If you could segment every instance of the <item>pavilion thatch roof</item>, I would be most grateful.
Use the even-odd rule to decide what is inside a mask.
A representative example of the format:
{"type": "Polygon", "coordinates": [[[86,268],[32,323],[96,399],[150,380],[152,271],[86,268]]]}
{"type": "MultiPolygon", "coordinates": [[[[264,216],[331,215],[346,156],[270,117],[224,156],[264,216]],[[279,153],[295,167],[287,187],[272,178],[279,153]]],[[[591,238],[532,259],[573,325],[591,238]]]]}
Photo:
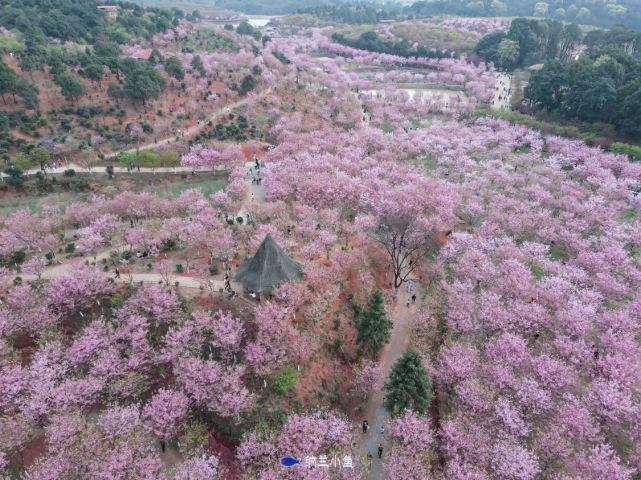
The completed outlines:
{"type": "Polygon", "coordinates": [[[258,293],[270,293],[283,283],[296,281],[302,279],[302,266],[290,258],[278,245],[268,233],[254,256],[238,268],[235,278],[237,282],[241,283],[246,289],[253,290],[258,293]]]}

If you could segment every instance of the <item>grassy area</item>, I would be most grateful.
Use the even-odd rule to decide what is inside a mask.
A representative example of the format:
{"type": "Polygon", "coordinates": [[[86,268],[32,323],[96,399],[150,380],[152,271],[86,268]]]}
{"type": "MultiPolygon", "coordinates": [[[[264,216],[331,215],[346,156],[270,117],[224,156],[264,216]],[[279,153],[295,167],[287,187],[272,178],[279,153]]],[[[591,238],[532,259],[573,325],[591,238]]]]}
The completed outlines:
{"type": "Polygon", "coordinates": [[[531,273],[533,277],[537,282],[541,280],[543,277],[545,273],[543,269],[539,264],[535,262],[531,262],[529,265],[531,273]]]}
{"type": "Polygon", "coordinates": [[[637,217],[637,210],[634,208],[628,208],[623,211],[620,217],[620,221],[623,223],[632,223],[636,221],[637,217]]]}
{"type": "Polygon", "coordinates": [[[210,53],[215,52],[238,52],[240,47],[232,40],[211,30],[206,28],[202,28],[191,33],[183,43],[182,48],[183,52],[198,52],[205,51],[210,53]]]}
{"type": "Polygon", "coordinates": [[[291,14],[271,21],[279,27],[286,27],[298,29],[318,27],[322,27],[336,24],[336,22],[322,19],[310,14],[291,14]]]}
{"type": "Polygon", "coordinates": [[[569,254],[565,245],[559,242],[550,245],[549,254],[552,259],[558,261],[569,261],[569,254]]]}
{"type": "Polygon", "coordinates": [[[143,150],[139,152],[130,152],[118,154],[116,158],[121,166],[125,167],[136,164],[147,168],[170,167],[178,166],[180,163],[180,156],[177,152],[169,150],[157,153],[150,150],[143,150]]]}
{"type": "Polygon", "coordinates": [[[392,33],[398,37],[406,40],[411,43],[416,43],[434,48],[461,52],[462,51],[471,51],[478,42],[478,37],[472,33],[464,33],[448,28],[436,26],[427,26],[421,22],[405,22],[396,24],[392,27],[392,33]]]}
{"type": "Polygon", "coordinates": [[[339,33],[344,34],[348,39],[354,40],[358,38],[362,34],[366,32],[375,30],[375,25],[369,24],[363,24],[361,25],[348,25],[336,30],[338,34],[339,33]]]}
{"type": "Polygon", "coordinates": [[[17,210],[27,208],[32,212],[37,214],[41,214],[43,205],[55,206],[63,210],[70,203],[88,201],[92,192],[62,192],[41,196],[15,195],[0,199],[0,216],[6,217],[17,210]]]}
{"type": "Polygon", "coordinates": [[[22,45],[18,42],[12,38],[4,35],[0,35],[0,53],[20,52],[22,49],[22,45]]]}
{"type": "MultiPolygon", "coordinates": [[[[225,180],[219,179],[210,179],[206,180],[183,181],[184,182],[167,185],[156,186],[148,190],[148,191],[156,194],[162,197],[176,197],[186,190],[194,188],[199,190],[204,196],[208,196],[221,190],[229,183],[225,180]]],[[[191,178],[198,178],[197,176],[191,178]]]]}
{"type": "Polygon", "coordinates": [[[435,155],[429,155],[425,158],[424,165],[424,170],[425,174],[429,176],[433,170],[434,170],[440,166],[438,159],[435,155]]]}
{"type": "MultiPolygon", "coordinates": [[[[20,209],[26,208],[37,214],[41,214],[44,205],[55,206],[64,211],[67,205],[76,202],[88,202],[93,195],[106,193],[107,189],[126,190],[134,192],[147,191],[170,199],[178,196],[184,191],[193,187],[199,190],[206,196],[216,193],[227,185],[228,181],[224,179],[214,178],[212,174],[198,174],[194,177],[189,176],[184,180],[177,175],[127,174],[116,174],[113,180],[108,180],[105,174],[99,175],[82,175],[89,183],[91,189],[84,191],[60,191],[60,184],[56,187],[58,191],[44,194],[39,193],[34,189],[19,194],[10,189],[4,197],[0,197],[0,216],[5,217],[20,209]]],[[[58,178],[58,182],[62,182],[63,178],[58,178]]]]}

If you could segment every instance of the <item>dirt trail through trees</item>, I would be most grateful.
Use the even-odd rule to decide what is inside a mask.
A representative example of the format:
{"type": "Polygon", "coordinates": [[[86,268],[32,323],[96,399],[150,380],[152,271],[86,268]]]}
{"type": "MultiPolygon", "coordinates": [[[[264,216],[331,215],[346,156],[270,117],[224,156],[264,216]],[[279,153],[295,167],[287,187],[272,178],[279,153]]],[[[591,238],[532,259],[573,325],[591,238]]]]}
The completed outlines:
{"type": "MultiPolygon", "coordinates": [[[[360,432],[361,440],[361,445],[364,455],[371,455],[371,466],[369,476],[369,480],[376,480],[383,479],[383,462],[390,449],[388,439],[387,424],[390,418],[388,413],[383,406],[384,392],[381,390],[373,392],[370,396],[363,418],[368,420],[370,427],[367,433],[360,432]],[[383,457],[379,460],[377,450],[381,442],[383,446],[383,457]],[[380,434],[381,426],[385,426],[385,434],[380,434]]],[[[394,364],[408,348],[410,336],[410,319],[416,311],[416,305],[406,306],[406,301],[409,296],[403,289],[399,289],[392,315],[394,325],[389,343],[383,348],[380,358],[381,372],[381,378],[384,382],[388,377],[391,369],[394,364]]]]}
{"type": "MultiPolygon", "coordinates": [[[[253,95],[252,97],[248,97],[220,108],[214,111],[198,124],[181,132],[183,139],[187,139],[201,132],[207,127],[209,122],[214,120],[218,116],[225,114],[236,108],[245,104],[254,99],[253,95]]],[[[121,153],[133,153],[140,150],[152,149],[158,146],[168,144],[177,140],[177,135],[172,136],[161,140],[157,142],[141,145],[135,148],[124,150],[114,152],[105,156],[107,159],[112,158],[121,153]]],[[[258,94],[257,97],[260,98],[271,93],[271,88],[267,88],[258,94]]]]}

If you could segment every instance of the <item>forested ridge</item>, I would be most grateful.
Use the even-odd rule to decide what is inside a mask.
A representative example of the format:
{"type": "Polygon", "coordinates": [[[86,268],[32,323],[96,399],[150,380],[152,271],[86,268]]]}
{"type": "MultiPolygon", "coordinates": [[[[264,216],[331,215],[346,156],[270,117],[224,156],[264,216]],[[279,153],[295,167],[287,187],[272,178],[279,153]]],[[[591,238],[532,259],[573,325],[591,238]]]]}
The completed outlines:
{"type": "Polygon", "coordinates": [[[406,58],[413,57],[438,58],[448,58],[452,55],[449,52],[431,49],[422,45],[415,47],[405,40],[395,41],[385,40],[378,36],[376,32],[369,31],[362,34],[356,39],[351,39],[341,34],[337,33],[332,34],[332,39],[341,44],[354,48],[367,51],[395,55],[406,58]]]}
{"type": "MultiPolygon", "coordinates": [[[[72,104],[88,92],[82,78],[98,83],[110,73],[114,74],[125,73],[126,77],[122,85],[109,85],[110,95],[115,99],[128,97],[139,102],[158,97],[165,82],[152,63],[164,60],[158,55],[154,55],[151,62],[138,62],[121,57],[120,46],[134,39],[145,39],[174,27],[185,17],[182,11],[152,8],[146,9],[133,3],[115,2],[119,10],[116,18],[110,19],[97,8],[94,0],[62,0],[58,2],[43,0],[5,0],[0,4],[1,52],[14,56],[21,75],[0,59],[0,95],[3,105],[7,105],[7,98],[12,98],[16,108],[0,112],[0,131],[3,135],[0,151],[5,158],[12,146],[22,144],[9,136],[9,130],[21,127],[29,135],[45,120],[41,117],[38,93],[39,88],[32,74],[39,72],[51,74],[63,97],[72,104]],[[76,43],[73,48],[63,45],[63,41],[76,43]],[[35,117],[25,112],[34,111],[35,117]],[[21,106],[15,102],[21,98],[21,106]]],[[[180,77],[180,72],[172,68],[172,60],[168,59],[168,69],[180,77]]],[[[188,14],[191,19],[199,14],[188,14]]]]}
{"type": "Polygon", "coordinates": [[[517,18],[512,21],[508,33],[498,32],[491,33],[482,38],[473,51],[482,59],[493,63],[500,68],[508,70],[518,67],[525,67],[544,62],[549,59],[557,59],[561,61],[569,61],[575,56],[583,38],[582,30],[575,24],[564,24],[554,20],[517,18]]]}
{"type": "Polygon", "coordinates": [[[641,34],[620,25],[611,30],[593,30],[584,35],[583,31],[577,24],[565,24],[553,20],[519,18],[512,21],[509,32],[495,32],[483,37],[474,50],[479,57],[507,71],[543,63],[543,68],[533,73],[524,92],[524,103],[529,112],[545,111],[559,114],[567,119],[593,123],[599,122],[612,125],[618,134],[635,141],[641,133],[641,63],[639,59],[638,46],[641,34]]]}
{"type": "Polygon", "coordinates": [[[591,122],[606,122],[614,125],[619,133],[637,141],[641,132],[641,61],[636,60],[621,50],[612,50],[607,52],[600,52],[565,64],[555,60],[547,61],[542,70],[533,74],[525,91],[525,100],[536,107],[559,113],[566,117],[591,122]]]}
{"type": "Polygon", "coordinates": [[[96,2],[92,0],[62,0],[54,2],[43,0],[3,0],[0,4],[0,25],[8,29],[14,29],[24,34],[32,44],[43,43],[46,37],[59,39],[65,41],[70,40],[94,43],[98,37],[105,36],[116,41],[123,42],[132,36],[149,37],[170,27],[177,24],[176,17],[182,17],[182,12],[154,8],[146,9],[137,4],[129,2],[114,2],[109,4],[121,7],[116,23],[107,22],[105,14],[96,8],[96,2]]]}
{"type": "Polygon", "coordinates": [[[555,19],[561,21],[574,22],[605,27],[610,27],[620,23],[630,28],[641,29],[641,0],[623,0],[595,2],[588,0],[551,0],[547,2],[532,0],[478,0],[474,1],[462,0],[422,0],[414,3],[409,10],[416,15],[436,15],[451,14],[469,16],[534,16],[555,19]]]}
{"type": "Polygon", "coordinates": [[[391,14],[397,19],[400,15],[406,18],[419,18],[437,15],[488,16],[532,16],[606,27],[622,24],[630,28],[641,29],[641,0],[622,0],[597,2],[588,0],[551,0],[547,1],[525,0],[421,0],[409,5],[391,2],[354,2],[334,0],[285,0],[277,2],[265,2],[261,0],[216,0],[215,5],[222,8],[241,11],[250,14],[280,15],[305,10],[318,15],[343,21],[347,23],[366,23],[379,20],[391,14]]]}

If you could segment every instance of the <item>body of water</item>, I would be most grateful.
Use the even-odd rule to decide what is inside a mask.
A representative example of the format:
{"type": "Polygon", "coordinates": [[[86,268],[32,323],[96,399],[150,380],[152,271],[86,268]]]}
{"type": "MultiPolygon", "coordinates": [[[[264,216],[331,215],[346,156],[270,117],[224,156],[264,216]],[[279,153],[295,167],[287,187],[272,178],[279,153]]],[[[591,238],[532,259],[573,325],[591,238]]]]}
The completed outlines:
{"type": "Polygon", "coordinates": [[[256,27],[263,27],[267,25],[273,18],[279,18],[276,16],[250,15],[248,15],[248,22],[251,26],[256,27]]]}

